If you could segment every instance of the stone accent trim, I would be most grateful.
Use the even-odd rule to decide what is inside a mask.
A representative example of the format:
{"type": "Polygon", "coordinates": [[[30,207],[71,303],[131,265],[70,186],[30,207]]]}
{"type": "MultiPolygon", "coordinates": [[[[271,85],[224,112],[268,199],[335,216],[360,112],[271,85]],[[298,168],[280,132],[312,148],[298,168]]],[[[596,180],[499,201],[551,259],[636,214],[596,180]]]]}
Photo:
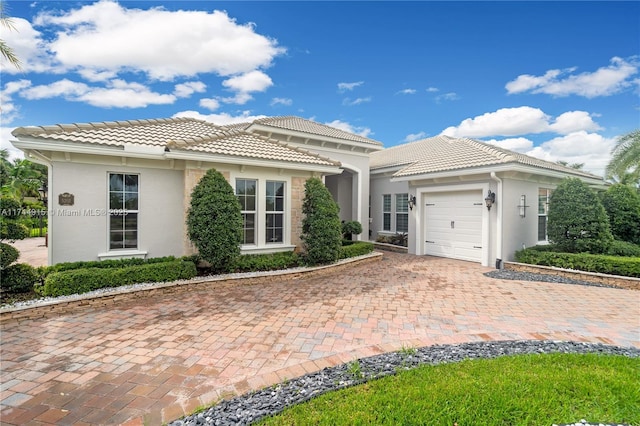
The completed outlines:
{"type": "Polygon", "coordinates": [[[640,290],[640,278],[628,277],[581,271],[538,265],[533,265],[514,262],[504,262],[504,269],[522,272],[539,273],[560,276],[572,279],[609,285],[625,289],[636,290],[640,290]]]}
{"type": "Polygon", "coordinates": [[[302,210],[305,193],[305,185],[307,178],[303,177],[291,177],[291,231],[291,244],[296,246],[296,250],[301,249],[302,242],[300,238],[302,231],[302,223],[304,215],[302,210]]]}
{"type": "Polygon", "coordinates": [[[78,295],[77,298],[58,301],[44,302],[38,305],[2,309],[0,313],[0,324],[12,321],[21,321],[77,312],[82,309],[111,309],[118,304],[139,301],[156,296],[172,296],[180,297],[180,293],[192,291],[196,286],[198,290],[205,289],[209,291],[231,286],[258,285],[266,285],[303,278],[326,275],[340,272],[359,264],[380,261],[384,254],[377,252],[366,255],[342,260],[334,264],[309,268],[301,268],[263,273],[248,273],[233,277],[207,277],[192,280],[167,283],[159,283],[151,287],[127,289],[117,289],[105,294],[88,296],[78,295]]]}

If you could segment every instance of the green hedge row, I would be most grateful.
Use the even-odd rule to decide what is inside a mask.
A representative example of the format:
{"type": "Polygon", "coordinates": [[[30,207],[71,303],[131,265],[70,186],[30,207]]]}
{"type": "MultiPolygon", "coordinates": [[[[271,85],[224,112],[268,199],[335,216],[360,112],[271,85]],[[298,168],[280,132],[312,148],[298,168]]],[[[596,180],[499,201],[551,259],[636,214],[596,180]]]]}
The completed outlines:
{"type": "Polygon", "coordinates": [[[146,264],[117,268],[99,268],[95,267],[82,269],[74,269],[50,273],[45,279],[42,293],[46,296],[55,296],[79,294],[99,289],[148,282],[162,282],[194,278],[197,274],[195,263],[188,261],[175,260],[167,262],[155,263],[150,262],[146,264]]]}
{"type": "Polygon", "coordinates": [[[584,253],[575,254],[544,251],[533,247],[522,250],[516,251],[515,258],[517,262],[536,265],[551,266],[568,269],[633,277],[640,277],[640,257],[624,257],[604,255],[596,255],[584,253]]]}
{"type": "Polygon", "coordinates": [[[358,256],[370,253],[373,251],[374,247],[373,243],[362,241],[357,241],[352,244],[341,247],[339,259],[343,259],[358,256]]]}
{"type": "Polygon", "coordinates": [[[157,263],[172,262],[178,260],[173,256],[166,256],[168,257],[150,258],[148,259],[138,258],[112,259],[99,261],[84,261],[60,263],[50,266],[42,267],[40,273],[45,277],[51,273],[56,272],[60,272],[80,269],[95,268],[105,269],[106,268],[120,268],[157,263]]]}
{"type": "Polygon", "coordinates": [[[250,272],[276,270],[286,269],[299,266],[300,262],[299,256],[293,252],[278,252],[280,253],[245,255],[241,255],[236,259],[231,267],[232,271],[237,272],[250,272]]]}

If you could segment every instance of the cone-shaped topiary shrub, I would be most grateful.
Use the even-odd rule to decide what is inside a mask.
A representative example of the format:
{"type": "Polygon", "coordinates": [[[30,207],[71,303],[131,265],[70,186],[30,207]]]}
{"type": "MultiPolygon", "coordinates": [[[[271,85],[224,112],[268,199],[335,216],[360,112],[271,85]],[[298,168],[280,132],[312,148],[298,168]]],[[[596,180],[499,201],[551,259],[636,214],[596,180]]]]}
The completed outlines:
{"type": "Polygon", "coordinates": [[[607,213],[613,236],[620,240],[640,245],[640,196],[636,190],[630,186],[621,184],[615,184],[607,189],[602,198],[602,202],[607,213]]]}
{"type": "Polygon", "coordinates": [[[190,208],[187,215],[188,236],[197,248],[202,259],[210,263],[213,270],[219,272],[226,271],[239,255],[243,227],[240,204],[231,186],[226,180],[223,175],[214,169],[209,169],[192,191],[190,208]]]}
{"type": "Polygon", "coordinates": [[[594,191],[578,178],[565,178],[550,196],[548,218],[548,236],[550,241],[558,246],[558,250],[574,253],[585,252],[595,254],[606,253],[613,241],[607,214],[599,198],[594,191]]]}
{"type": "Polygon", "coordinates": [[[303,220],[301,237],[305,254],[305,262],[310,265],[325,264],[337,261],[341,253],[342,227],[339,215],[339,208],[328,190],[319,178],[309,178],[305,184],[305,197],[303,203],[303,212],[305,216],[303,220]]]}

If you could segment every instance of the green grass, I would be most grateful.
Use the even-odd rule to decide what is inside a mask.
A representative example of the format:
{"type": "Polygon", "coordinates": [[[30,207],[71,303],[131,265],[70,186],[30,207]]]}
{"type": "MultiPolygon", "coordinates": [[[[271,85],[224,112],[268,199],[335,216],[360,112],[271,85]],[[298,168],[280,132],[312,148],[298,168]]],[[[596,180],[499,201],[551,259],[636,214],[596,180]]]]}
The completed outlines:
{"type": "Polygon", "coordinates": [[[619,356],[588,354],[548,354],[504,357],[422,367],[361,385],[325,394],[306,403],[295,406],[260,424],[277,425],[452,425],[545,425],[571,423],[585,419],[593,423],[625,423],[640,426],[640,360],[619,356]]]}

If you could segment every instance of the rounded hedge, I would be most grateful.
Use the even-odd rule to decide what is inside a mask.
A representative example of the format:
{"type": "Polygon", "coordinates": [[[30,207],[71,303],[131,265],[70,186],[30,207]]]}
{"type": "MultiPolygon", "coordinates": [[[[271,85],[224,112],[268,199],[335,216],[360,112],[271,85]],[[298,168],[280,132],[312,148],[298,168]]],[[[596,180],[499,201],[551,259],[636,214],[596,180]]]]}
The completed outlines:
{"type": "Polygon", "coordinates": [[[39,276],[35,268],[27,264],[14,264],[2,270],[1,285],[3,291],[14,294],[17,293],[26,293],[32,291],[35,284],[39,280],[39,276]]]}
{"type": "Polygon", "coordinates": [[[202,259],[210,263],[213,271],[227,271],[239,255],[242,238],[243,221],[241,213],[241,206],[231,186],[226,180],[223,175],[214,169],[209,169],[192,191],[190,208],[187,215],[188,236],[196,247],[202,259]]]}
{"type": "Polygon", "coordinates": [[[4,243],[0,243],[0,269],[3,270],[17,260],[19,256],[19,251],[14,247],[8,244],[4,243]]]}
{"type": "Polygon", "coordinates": [[[640,244],[640,196],[635,189],[627,185],[619,184],[615,184],[607,189],[602,198],[602,202],[608,216],[612,234],[618,239],[624,241],[636,244],[640,244]]]}
{"type": "Polygon", "coordinates": [[[305,197],[303,203],[303,211],[304,217],[302,225],[302,238],[305,254],[305,262],[310,265],[332,263],[339,259],[341,253],[342,239],[342,226],[339,216],[339,208],[328,190],[319,178],[309,178],[305,184],[305,197]]]}
{"type": "Polygon", "coordinates": [[[578,178],[565,178],[552,193],[549,201],[548,224],[548,236],[550,241],[558,246],[558,250],[574,253],[581,253],[585,252],[597,254],[606,253],[613,241],[608,218],[604,208],[596,193],[578,178]]]}

